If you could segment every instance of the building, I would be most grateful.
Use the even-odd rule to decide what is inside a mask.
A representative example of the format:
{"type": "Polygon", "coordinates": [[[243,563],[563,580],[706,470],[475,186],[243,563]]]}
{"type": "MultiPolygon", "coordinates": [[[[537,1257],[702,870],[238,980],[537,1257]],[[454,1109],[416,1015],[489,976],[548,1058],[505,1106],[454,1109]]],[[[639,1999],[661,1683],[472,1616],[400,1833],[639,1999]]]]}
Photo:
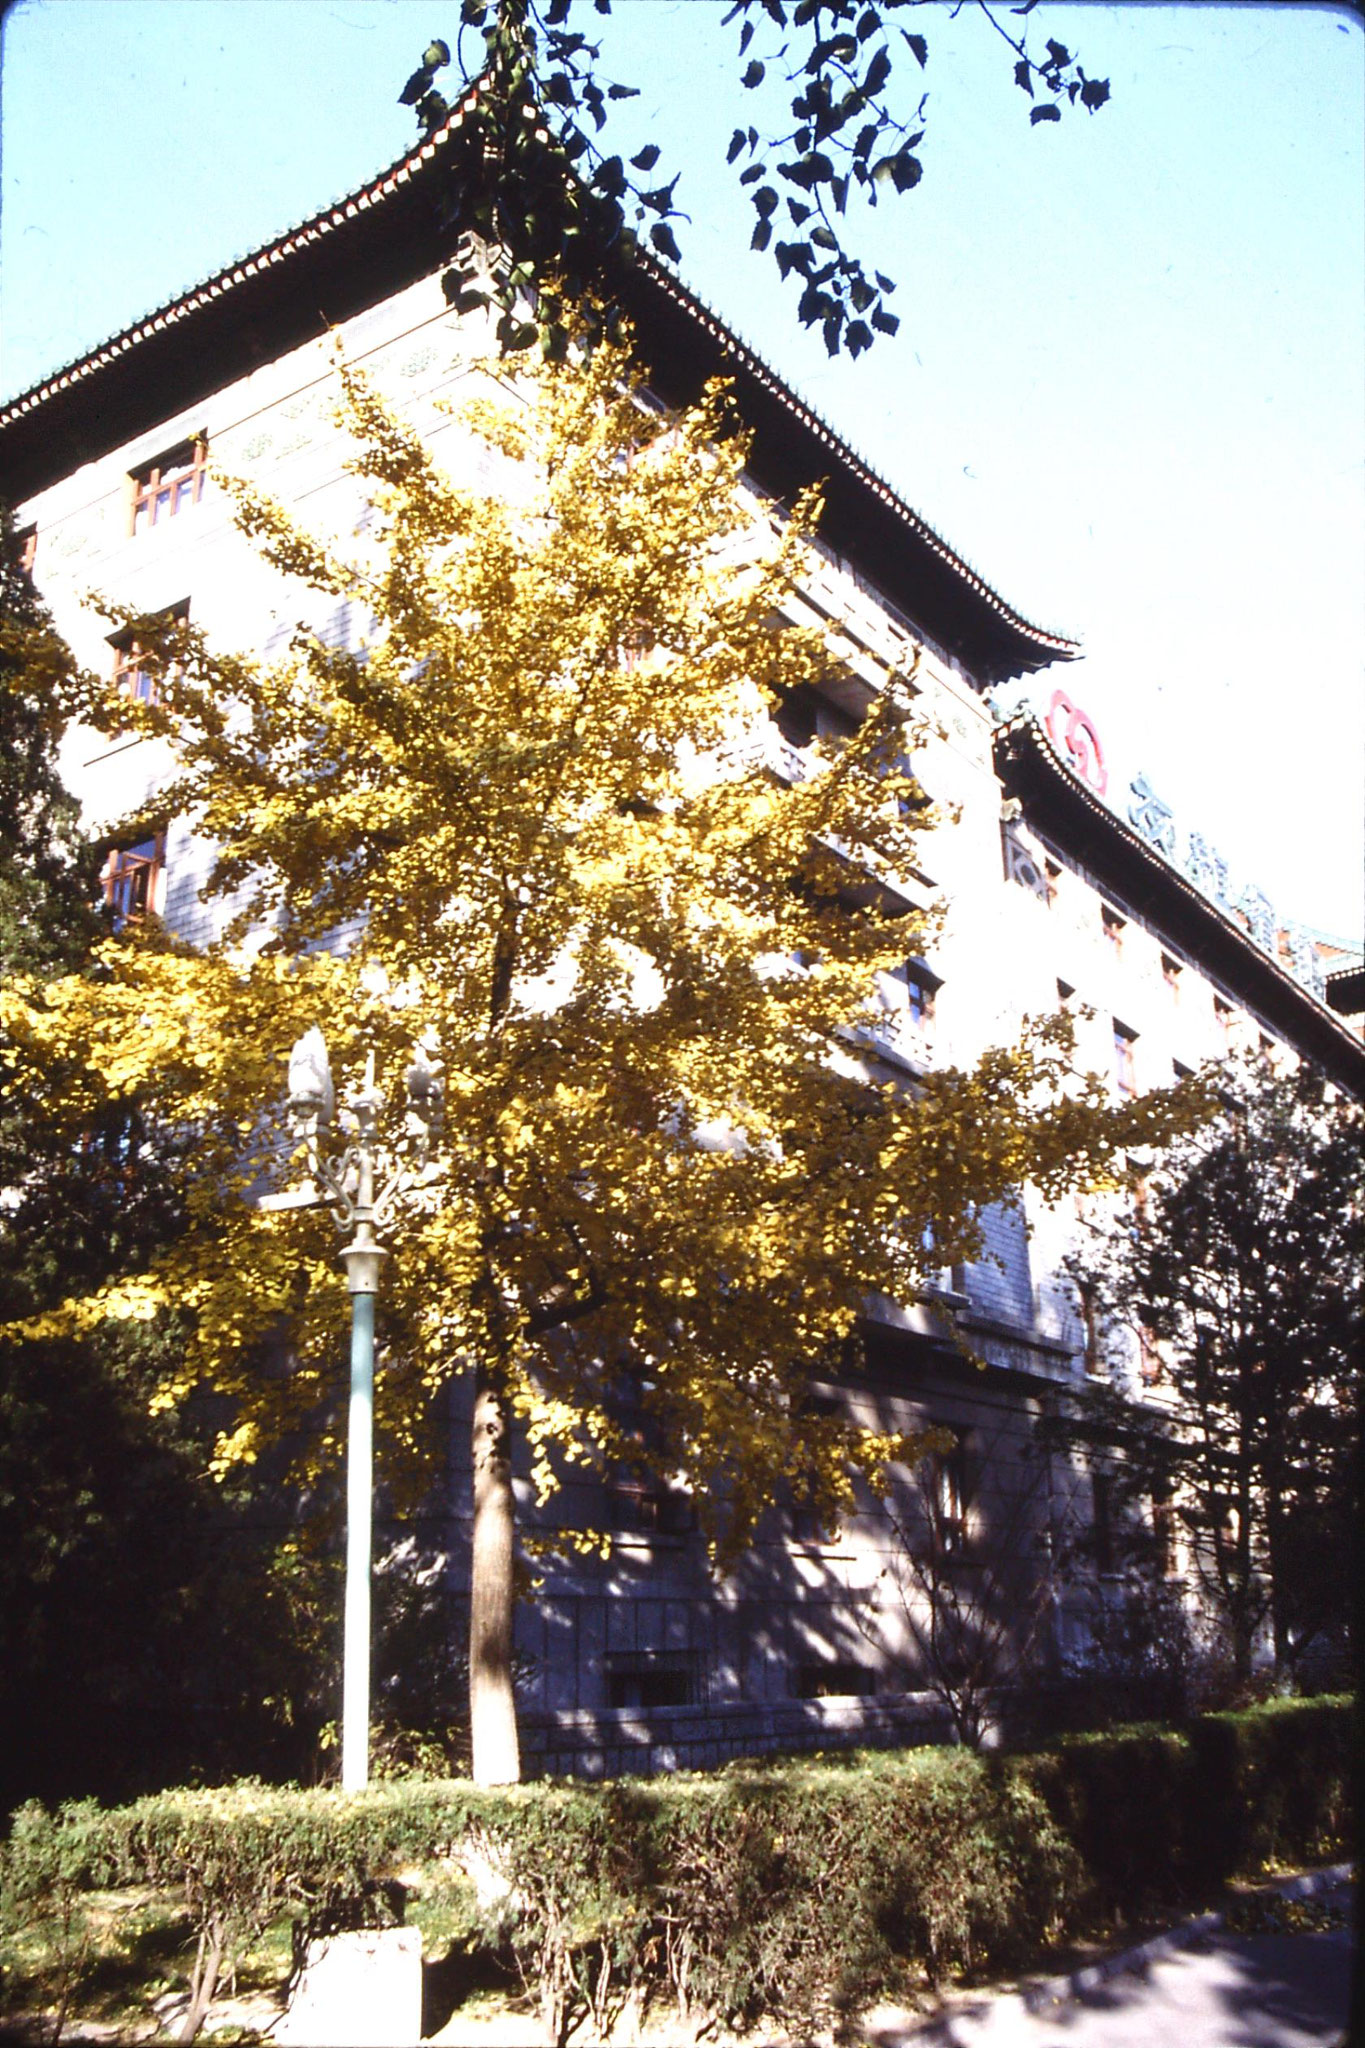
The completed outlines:
{"type": "MultiPolygon", "coordinates": [[[[911,676],[942,730],[916,766],[927,789],[958,813],[925,847],[934,872],[896,881],[911,904],[942,894],[951,910],[932,961],[913,961],[884,987],[879,1057],[912,1076],[939,1059],[970,1062],[1029,1015],[1074,1005],[1084,1061],[1126,1093],[1167,1081],[1211,1055],[1260,1043],[1312,1061],[1344,1092],[1365,1097],[1365,1045],[1324,995],[1321,954],[1309,934],[1284,931],[1263,896],[1234,889],[1216,852],[1192,834],[1181,857],[1175,820],[1140,776],[1116,804],[1098,733],[1064,688],[1045,684],[1036,709],[1008,711],[1002,695],[1078,652],[1014,611],[661,266],[642,257],[620,280],[665,402],[689,399],[712,374],[727,373],[754,432],[754,487],[782,498],[826,476],[825,549],[792,603],[833,623],[856,668],[911,676]]],[[[185,295],[0,411],[0,461],[31,537],[34,573],[74,651],[139,693],[148,687],[134,639],[107,638],[80,598],[92,586],[147,613],[184,611],[215,641],[268,649],[290,630],[299,605],[256,560],[206,476],[206,455],[265,484],[314,523],[344,528],[364,517],[331,423],[328,324],[456,469],[479,460],[437,403],[480,371],[485,333],[450,310],[440,284],[454,230],[441,227],[438,201],[463,148],[461,113],[375,182],[185,295]]],[[[729,1581],[710,1580],[685,1500],[665,1486],[567,1487],[556,1512],[611,1528],[608,1557],[549,1565],[521,1620],[530,1674],[525,1746],[549,1770],[709,1764],[744,1749],[928,1734],[945,1714],[894,1588],[906,1545],[879,1503],[825,1540],[794,1497],[774,1506],[761,1542],[729,1581]]],[[[962,1560],[1026,1559],[1026,1584],[1001,1581],[1014,1653],[1036,1635],[1054,1661],[1085,1646],[1087,1604],[1053,1597],[1047,1541],[1063,1523],[1092,1525],[1104,1512],[1085,1475],[1033,1455],[1036,1422],[1097,1362],[1083,1307],[1063,1268],[1076,1217],[1034,1207],[989,1218],[988,1256],[941,1281],[982,1366],[964,1360],[935,1309],[868,1304],[868,1371],[855,1385],[813,1384],[812,1401],[856,1404],[868,1421],[947,1424],[959,1441],[900,1505],[932,1572],[948,1584],[962,1560]]],[[[153,911],[196,940],[215,930],[198,893],[207,857],[181,820],[111,854],[106,887],[121,916],[153,911]]],[[[77,731],[68,740],[66,772],[94,818],[114,818],[154,794],[162,765],[152,744],[96,745],[77,731]]],[[[802,747],[845,712],[828,700],[778,721],[774,772],[800,775],[802,747]]],[[[449,1570],[458,1599],[470,1506],[462,1474],[451,1480],[449,1570]]],[[[313,625],[339,643],[359,630],[344,604],[313,625]]]]}

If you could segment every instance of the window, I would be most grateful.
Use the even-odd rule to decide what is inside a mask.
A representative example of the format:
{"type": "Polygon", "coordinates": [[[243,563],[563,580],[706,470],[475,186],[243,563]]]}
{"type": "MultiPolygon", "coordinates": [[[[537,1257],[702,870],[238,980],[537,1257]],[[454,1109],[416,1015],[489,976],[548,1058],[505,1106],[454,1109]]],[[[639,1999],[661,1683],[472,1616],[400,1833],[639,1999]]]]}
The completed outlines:
{"type": "Polygon", "coordinates": [[[691,1497],[656,1480],[622,1473],[611,1478],[607,1482],[611,1527],[616,1533],[648,1536],[685,1534],[693,1525],[691,1497]]]}
{"type": "Polygon", "coordinates": [[[906,972],[906,1015],[915,1023],[923,1027],[933,1015],[933,992],[926,982],[920,978],[912,966],[906,972]]]}
{"type": "MultiPolygon", "coordinates": [[[[112,680],[123,693],[138,701],[149,704],[156,703],[158,696],[155,673],[149,659],[149,643],[131,629],[125,629],[109,637],[115,656],[112,680]]],[[[157,616],[168,627],[186,622],[189,614],[188,602],[184,600],[167,608],[157,616]]]]}
{"type": "Polygon", "coordinates": [[[1072,1009],[1076,992],[1075,986],[1058,976],[1056,983],[1058,1006],[1064,1009],[1072,1009]]]}
{"type": "Polygon", "coordinates": [[[796,748],[804,748],[812,743],[818,730],[819,697],[811,684],[800,684],[783,696],[772,717],[783,738],[796,748]]]}
{"type": "Polygon", "coordinates": [[[620,661],[622,669],[631,672],[639,669],[653,652],[657,644],[654,633],[644,620],[637,620],[625,629],[620,642],[620,661]]]}
{"type": "Polygon", "coordinates": [[[1144,1385],[1157,1385],[1163,1377],[1161,1358],[1151,1331],[1139,1322],[1137,1329],[1140,1379],[1144,1385]]]}
{"type": "Polygon", "coordinates": [[[146,650],[136,638],[116,650],[113,680],[122,693],[138,701],[150,704],[157,701],[156,679],[146,664],[146,650]]]}
{"type": "Polygon", "coordinates": [[[1135,1096],[1137,1092],[1135,1057],[1134,1052],[1137,1034],[1115,1018],[1113,1022],[1113,1034],[1116,1080],[1119,1092],[1127,1096],[1135,1096]]]}
{"type": "Polygon", "coordinates": [[[1154,1561],[1157,1574],[1164,1579],[1173,1576],[1176,1570],[1175,1520],[1172,1502],[1169,1492],[1154,1491],[1151,1497],[1151,1513],[1154,1561]]]}
{"type": "MultiPolygon", "coordinates": [[[[804,1543],[820,1543],[829,1540],[832,1532],[827,1530],[813,1504],[810,1473],[802,1474],[799,1469],[791,1481],[790,1522],[792,1541],[804,1543]]],[[[843,1414],[843,1405],[837,1396],[811,1391],[801,1398],[798,1415],[822,1418],[834,1418],[843,1414]]]]}
{"type": "Polygon", "coordinates": [[[168,519],[200,499],[207,454],[207,439],[202,435],[176,446],[131,474],[130,532],[136,534],[168,519]]]}
{"type": "Polygon", "coordinates": [[[1232,1033],[1233,1015],[1232,1005],[1221,997],[1215,995],[1212,1000],[1214,1019],[1225,1041],[1230,1042],[1232,1033]]]}
{"type": "Polygon", "coordinates": [[[1122,952],[1123,937],[1127,921],[1122,915],[1105,904],[1102,908],[1102,928],[1106,940],[1112,947],[1116,955],[1122,952]]]}
{"type": "Polygon", "coordinates": [[[940,983],[922,961],[912,960],[899,969],[877,975],[879,999],[886,1014],[886,1025],[893,1039],[900,1028],[906,1028],[912,1035],[923,1032],[933,1018],[935,992],[940,983]]]}
{"type": "Polygon", "coordinates": [[[23,573],[31,576],[36,562],[37,534],[36,525],[30,525],[16,533],[15,539],[18,550],[19,566],[23,573]]]}
{"type": "Polygon", "coordinates": [[[1092,1499],[1092,1543],[1097,1570],[1102,1574],[1112,1574],[1115,1568],[1113,1501],[1113,1483],[1110,1474],[1097,1470],[1091,1473],[1092,1499]]]}
{"type": "Polygon", "coordinates": [[[1161,953],[1161,964],[1163,979],[1174,1001],[1178,1002],[1180,997],[1182,964],[1165,952],[1161,953]]]}
{"type": "Polygon", "coordinates": [[[966,1436],[962,1433],[951,1451],[933,1454],[926,1462],[921,1483],[929,1527],[929,1537],[932,1554],[940,1558],[961,1556],[968,1550],[970,1538],[970,1504],[968,1482],[966,1436]]]}
{"type": "Polygon", "coordinates": [[[1149,1207],[1151,1168],[1129,1154],[1127,1164],[1131,1180],[1134,1219],[1140,1231],[1145,1229],[1149,1219],[1149,1207]]]}
{"type": "Polygon", "coordinates": [[[867,1697],[875,1693],[875,1672],[869,1668],[852,1662],[818,1661],[799,1665],[794,1670],[794,1697],[805,1700],[839,1697],[867,1697]]]}
{"type": "Polygon", "coordinates": [[[843,740],[857,731],[859,719],[826,696],[815,684],[802,682],[783,694],[772,715],[779,732],[795,748],[804,749],[818,738],[843,740]]]}
{"type": "Polygon", "coordinates": [[[614,1659],[606,1674],[607,1703],[610,1708],[645,1710],[696,1704],[698,1691],[695,1673],[688,1661],[682,1659],[666,1660],[642,1656],[614,1659]]]}
{"type": "Polygon", "coordinates": [[[1102,1378],[1105,1364],[1098,1292],[1096,1283],[1087,1276],[1077,1276],[1074,1282],[1083,1334],[1083,1361],[1086,1375],[1102,1378]]]}
{"type": "Polygon", "coordinates": [[[1172,1063],[1173,1077],[1176,1083],[1192,1078],[1193,1070],[1185,1063],[1178,1059],[1173,1059],[1172,1063]]]}
{"type": "Polygon", "coordinates": [[[156,835],[129,848],[111,850],[102,877],[105,899],[111,909],[116,930],[129,921],[160,913],[164,872],[164,834],[156,835]]]}

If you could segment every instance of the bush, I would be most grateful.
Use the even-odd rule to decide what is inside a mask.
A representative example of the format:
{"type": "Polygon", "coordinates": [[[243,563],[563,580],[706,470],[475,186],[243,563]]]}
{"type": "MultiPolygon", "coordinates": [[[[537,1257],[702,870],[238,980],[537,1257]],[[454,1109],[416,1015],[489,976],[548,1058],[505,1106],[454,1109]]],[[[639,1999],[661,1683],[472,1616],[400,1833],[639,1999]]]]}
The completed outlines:
{"type": "Polygon", "coordinates": [[[1355,1705],[1347,1698],[1275,1701],[1245,1710],[1200,1716],[1185,1731],[1139,1727],[1064,1738],[1020,1764],[1087,1868],[1092,1902],[1104,1913],[1129,1915],[1212,1891],[1233,1877],[1255,1875],[1274,1864],[1311,1861],[1341,1850],[1352,1839],[1355,1705]]]}
{"type": "Polygon", "coordinates": [[[1252,1873],[1266,1867],[1327,1856],[1352,1839],[1358,1764],[1354,1703],[1349,1699],[1325,1697],[1305,1700],[1274,1700],[1255,1708],[1205,1715],[1190,1730],[1195,1797],[1191,1809],[1198,1840],[1217,1846],[1218,1876],[1252,1873]]]}
{"type": "MultiPolygon", "coordinates": [[[[556,2042],[586,2018],[601,2038],[629,1996],[670,1995],[682,2012],[746,2025],[777,2012],[788,2027],[816,2028],[919,1978],[1004,1968],[1037,1958],[1050,1940],[1098,1914],[1135,1913],[1277,1860],[1330,1854],[1350,1828],[1351,1703],[1325,1699],[1207,1717],[1186,1734],[1144,1727],[1064,1740],[1033,1756],[993,1759],[947,1749],[731,1766],[714,1776],[592,1785],[548,1783],[491,1792],[457,1782],[395,1781],[354,1796],[244,1784],[220,1791],[160,1794],[111,1811],[86,1804],[19,1810],[0,1867],[7,1922],[94,1889],[138,1884],[184,1894],[197,1935],[187,2039],[235,1956],[274,1919],[293,1919],[297,1954],[311,1933],[401,1918],[404,1875],[460,1869],[474,1888],[479,1940],[513,1960],[556,2042]]],[[[79,1970],[79,1911],[68,1911],[74,1970],[79,1970]]]]}

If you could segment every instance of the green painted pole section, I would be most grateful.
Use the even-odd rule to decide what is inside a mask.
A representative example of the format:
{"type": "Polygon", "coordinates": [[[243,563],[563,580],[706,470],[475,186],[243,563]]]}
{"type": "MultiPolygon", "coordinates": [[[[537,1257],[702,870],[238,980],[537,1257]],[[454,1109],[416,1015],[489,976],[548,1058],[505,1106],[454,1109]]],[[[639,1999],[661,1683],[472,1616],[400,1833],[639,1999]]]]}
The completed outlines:
{"type": "Polygon", "coordinates": [[[370,1697],[370,1626],[372,1522],[372,1465],[375,1295],[370,1290],[352,1293],[352,1339],[347,1461],[347,1518],[342,1735],[342,1789],[348,1791],[363,1789],[368,1781],[368,1746],[370,1697]]]}

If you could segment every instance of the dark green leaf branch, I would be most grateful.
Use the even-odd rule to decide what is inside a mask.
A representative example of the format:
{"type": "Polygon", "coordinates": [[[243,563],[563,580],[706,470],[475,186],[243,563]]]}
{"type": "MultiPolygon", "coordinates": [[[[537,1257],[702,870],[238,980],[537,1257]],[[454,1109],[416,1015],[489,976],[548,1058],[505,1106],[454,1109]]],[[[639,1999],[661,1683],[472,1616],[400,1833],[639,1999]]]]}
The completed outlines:
{"type": "MultiPolygon", "coordinates": [[[[477,105],[465,120],[481,147],[483,178],[461,190],[460,219],[498,254],[491,276],[472,255],[450,274],[450,296],[462,310],[496,305],[500,346],[509,351],[537,344],[552,357],[568,345],[567,303],[598,285],[608,256],[645,238],[654,252],[676,262],[680,254],[671,222],[685,217],[674,201],[679,177],[649,183],[661,153],[651,142],[626,161],[598,146],[614,103],[639,96],[637,88],[605,78],[600,69],[601,46],[571,24],[587,0],[462,0],[456,58],[464,85],[480,80],[477,105]]],[[[782,277],[799,283],[798,319],[820,329],[829,353],[857,356],[900,324],[887,304],[896,282],[865,264],[847,245],[848,202],[911,192],[921,180],[928,93],[920,91],[912,112],[897,111],[896,89],[912,59],[917,81],[930,59],[926,36],[889,18],[925,0],[732,0],[725,23],[737,25],[741,86],[753,93],[782,91],[785,112],[735,129],[726,154],[754,210],[753,250],[771,251],[782,277]]],[[[1029,96],[1031,122],[1057,121],[1066,105],[1096,111],[1109,98],[1108,82],[1088,77],[1066,46],[1050,39],[1041,58],[981,0],[972,2],[1015,54],[1014,80],[1029,96]]],[[[434,82],[452,55],[440,39],[431,42],[400,96],[430,134],[452,110],[434,82]]],[[[1011,10],[1027,24],[1036,0],[1011,10]]],[[[598,16],[611,13],[611,0],[591,0],[598,16]]]]}

